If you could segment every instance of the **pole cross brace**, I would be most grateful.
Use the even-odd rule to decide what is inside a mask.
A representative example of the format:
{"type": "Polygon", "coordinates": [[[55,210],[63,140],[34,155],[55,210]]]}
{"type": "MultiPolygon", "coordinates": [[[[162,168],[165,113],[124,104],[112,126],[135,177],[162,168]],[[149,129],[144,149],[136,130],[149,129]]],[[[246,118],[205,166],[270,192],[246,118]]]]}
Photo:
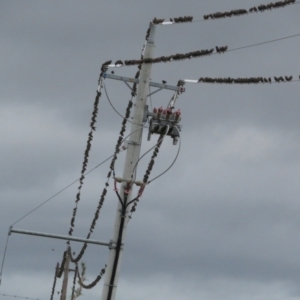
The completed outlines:
{"type": "Polygon", "coordinates": [[[44,233],[38,232],[29,231],[10,228],[9,235],[12,233],[16,233],[30,235],[45,237],[51,238],[60,239],[71,241],[88,243],[93,244],[111,247],[112,243],[111,241],[109,242],[102,242],[100,241],[87,239],[61,235],[44,233]]]}

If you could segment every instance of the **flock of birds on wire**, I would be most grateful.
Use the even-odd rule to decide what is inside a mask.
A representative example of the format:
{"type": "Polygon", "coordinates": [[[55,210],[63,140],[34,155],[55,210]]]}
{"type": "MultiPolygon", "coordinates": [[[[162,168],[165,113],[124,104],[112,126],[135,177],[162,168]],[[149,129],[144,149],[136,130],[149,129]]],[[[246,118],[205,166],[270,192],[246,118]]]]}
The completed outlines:
{"type": "MultiPolygon", "coordinates": [[[[268,83],[272,83],[272,78],[270,77],[266,78],[264,77],[260,77],[240,78],[230,78],[232,77],[224,78],[216,78],[204,77],[200,77],[198,81],[198,83],[202,82],[205,83],[209,83],[230,84],[251,84],[268,83]]],[[[292,81],[293,77],[294,76],[285,76],[275,77],[274,75],[274,79],[276,83],[284,82],[288,82],[292,81]]],[[[299,75],[299,79],[300,81],[300,77],[299,75]]]]}
{"type": "Polygon", "coordinates": [[[283,7],[287,5],[293,4],[297,1],[295,0],[283,0],[285,1],[272,2],[266,5],[262,4],[257,6],[258,7],[255,6],[249,9],[249,11],[245,9],[242,9],[232,10],[228,12],[218,12],[211,14],[205,15],[203,16],[204,20],[212,19],[216,19],[243,15],[250,13],[259,12],[264,12],[264,11],[283,7]]]}
{"type": "MultiPolygon", "coordinates": [[[[114,66],[127,66],[138,65],[138,70],[134,78],[139,78],[140,70],[143,63],[151,63],[168,62],[210,55],[215,52],[221,54],[228,50],[227,46],[218,46],[209,50],[202,50],[190,52],[183,54],[178,54],[167,56],[163,56],[156,58],[143,58],[143,52],[140,60],[117,60],[114,66]]],[[[95,101],[90,126],[91,130],[88,137],[79,183],[78,191],[76,198],[70,225],[69,235],[71,236],[73,231],[78,204],[84,179],[84,173],[86,172],[91,144],[93,137],[93,133],[96,129],[95,124],[98,111],[98,104],[101,93],[98,89],[95,101]]],[[[126,124],[129,117],[131,108],[134,103],[130,100],[127,107],[125,116],[123,120],[119,137],[116,145],[114,154],[110,166],[110,170],[107,176],[107,180],[98,204],[87,238],[89,239],[94,229],[107,192],[107,188],[109,185],[108,181],[114,171],[114,165],[121,148],[122,143],[124,139],[124,133],[126,129],[126,124]]],[[[232,10],[228,12],[218,12],[202,16],[205,20],[223,18],[242,15],[255,12],[262,12],[275,8],[279,8],[297,2],[294,0],[284,0],[264,5],[260,5],[250,8],[249,10],[243,9],[232,10]]],[[[220,78],[200,77],[198,83],[244,84],[272,83],[272,78],[259,77],[241,78],[220,78]]],[[[73,259],[70,245],[64,253],[61,264],[57,263],[52,291],[51,300],[53,296],[56,282],[56,278],[62,277],[67,254],[70,256],[70,260],[76,264],[76,272],[80,277],[77,264],[83,255],[87,246],[86,242],[77,257],[73,259]]],[[[158,140],[147,169],[143,179],[143,188],[146,185],[153,166],[155,157],[158,155],[159,149],[163,140],[162,134],[158,140]]],[[[105,273],[106,265],[91,284],[85,286],[79,276],[80,285],[85,288],[93,288],[105,273]]],[[[193,22],[193,16],[183,16],[185,17],[170,18],[170,22],[175,23],[193,22]]],[[[98,82],[99,84],[112,61],[110,60],[102,63],[101,71],[98,82]]],[[[154,18],[150,24],[146,34],[146,42],[150,34],[150,29],[151,25],[163,24],[166,20],[154,18]]],[[[284,76],[274,77],[274,81],[278,83],[283,82],[291,82],[294,76],[284,76]]],[[[135,211],[137,203],[141,194],[139,193],[137,199],[131,209],[131,213],[135,211]]],[[[135,96],[137,85],[135,82],[132,89],[132,96],[135,96]]],[[[183,85],[185,81],[179,80],[178,85],[183,85]]]]}
{"type": "MultiPolygon", "coordinates": [[[[116,66],[129,66],[138,65],[140,70],[141,66],[140,65],[144,63],[148,64],[153,63],[168,62],[181,60],[195,58],[203,56],[211,55],[216,49],[216,53],[220,54],[225,52],[228,50],[228,46],[219,46],[221,47],[216,46],[216,48],[213,48],[209,50],[200,50],[184,53],[178,53],[173,55],[167,56],[162,56],[155,58],[143,58],[139,60],[124,60],[124,63],[122,60],[118,60],[113,64],[116,66]]],[[[102,66],[101,70],[102,74],[106,72],[108,68],[109,65],[112,64],[112,60],[110,60],[105,62],[102,66]]]]}
{"type": "MultiPolygon", "coordinates": [[[[282,1],[272,2],[268,4],[263,4],[256,6],[250,8],[249,10],[245,9],[239,9],[223,12],[218,12],[210,14],[204,15],[203,16],[203,20],[216,19],[225,18],[234,16],[238,16],[245,15],[249,13],[259,12],[263,12],[267,10],[273,10],[271,9],[281,8],[291,4],[295,4],[296,0],[286,0],[282,1]]],[[[163,24],[167,22],[167,24],[174,23],[172,24],[179,23],[193,22],[193,17],[191,16],[183,16],[185,17],[171,18],[167,21],[166,20],[167,19],[161,19],[155,18],[152,20],[152,24],[156,25],[163,24]]]]}

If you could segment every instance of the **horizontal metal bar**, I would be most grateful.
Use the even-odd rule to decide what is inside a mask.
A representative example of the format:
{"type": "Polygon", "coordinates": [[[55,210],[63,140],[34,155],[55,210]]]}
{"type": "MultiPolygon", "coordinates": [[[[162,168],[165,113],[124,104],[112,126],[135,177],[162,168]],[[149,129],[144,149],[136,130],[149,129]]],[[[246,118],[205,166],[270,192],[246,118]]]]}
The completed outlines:
{"type": "Polygon", "coordinates": [[[74,237],[70,236],[66,236],[54,234],[50,234],[46,233],[36,232],[25,230],[15,229],[11,228],[8,234],[15,233],[30,235],[45,237],[58,239],[67,240],[78,242],[83,242],[87,243],[100,245],[107,246],[111,246],[111,242],[104,242],[93,240],[81,238],[74,237]]]}
{"type": "MultiPolygon", "coordinates": [[[[184,90],[186,89],[180,86],[175,86],[159,83],[152,82],[150,81],[149,85],[155,87],[163,89],[173,90],[175,91],[182,92],[186,91],[184,90]]],[[[135,78],[131,78],[112,74],[105,73],[104,72],[103,77],[106,78],[123,81],[126,82],[139,83],[139,79],[135,78]]]]}

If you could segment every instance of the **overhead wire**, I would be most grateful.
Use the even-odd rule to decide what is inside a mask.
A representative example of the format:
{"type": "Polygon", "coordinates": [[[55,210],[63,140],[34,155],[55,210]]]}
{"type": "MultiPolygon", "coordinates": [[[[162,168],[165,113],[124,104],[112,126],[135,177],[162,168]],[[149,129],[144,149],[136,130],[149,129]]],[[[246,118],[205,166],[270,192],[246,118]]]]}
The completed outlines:
{"type": "Polygon", "coordinates": [[[56,283],[57,275],[59,267],[59,263],[57,263],[55,270],[54,279],[51,292],[50,300],[53,300],[54,293],[55,291],[56,283]]]}
{"type": "MultiPolygon", "coordinates": [[[[207,83],[214,84],[212,83],[221,84],[269,84],[273,83],[273,82],[271,77],[265,78],[267,77],[252,77],[232,78],[230,77],[222,78],[201,77],[197,80],[185,79],[183,81],[186,83],[207,83]]],[[[299,80],[292,80],[294,76],[277,76],[279,77],[274,76],[275,83],[285,82],[292,82],[299,81],[300,79],[300,74],[299,76],[299,80]]]]}
{"type": "MultiPolygon", "coordinates": [[[[12,224],[11,227],[26,217],[33,212],[38,209],[45,204],[54,198],[67,189],[76,183],[76,182],[80,180],[80,177],[62,189],[49,198],[33,209],[27,213],[19,219],[12,224]]],[[[107,161],[112,157],[114,156],[112,155],[110,156],[100,163],[84,174],[85,176],[87,175],[99,167],[107,161]]]]}
{"type": "MultiPolygon", "coordinates": [[[[170,170],[175,163],[179,155],[181,147],[181,139],[179,136],[179,144],[177,153],[173,161],[169,167],[163,172],[157,176],[147,182],[147,184],[149,184],[157,179],[163,175],[170,170]]],[[[179,129],[178,132],[179,134],[179,129]]],[[[176,127],[175,125],[174,127],[176,127]]]]}
{"type": "Polygon", "coordinates": [[[4,265],[5,260],[6,256],[7,249],[9,240],[10,228],[11,228],[10,226],[8,234],[6,239],[5,248],[2,261],[1,265],[0,276],[0,286],[2,282],[2,277],[4,265]]]}
{"type": "Polygon", "coordinates": [[[291,0],[285,0],[283,1],[272,2],[267,4],[262,4],[252,7],[249,9],[235,9],[228,11],[223,12],[219,12],[203,15],[203,19],[198,19],[194,20],[193,16],[176,17],[169,18],[169,20],[165,19],[160,19],[154,18],[152,21],[153,24],[158,25],[172,25],[186,23],[202,22],[203,21],[212,20],[237,16],[247,15],[248,13],[265,12],[265,11],[284,7],[290,5],[299,4],[299,1],[291,0]]]}
{"type": "MultiPolygon", "coordinates": [[[[107,90],[105,83],[103,81],[103,85],[106,96],[109,103],[113,110],[123,119],[126,117],[122,115],[115,107],[112,103],[112,101],[111,101],[109,96],[107,90]]],[[[138,124],[131,121],[132,120],[127,120],[128,123],[129,121],[129,123],[137,125],[138,124]]],[[[148,128],[148,126],[147,126],[143,124],[144,125],[139,125],[146,128],[148,128]]]]}
{"type": "Polygon", "coordinates": [[[41,300],[43,299],[35,298],[27,297],[15,295],[5,294],[0,294],[0,296],[9,297],[20,299],[35,300],[41,300]]]}
{"type": "MultiPolygon", "coordinates": [[[[123,143],[124,137],[124,133],[126,130],[126,124],[131,112],[131,109],[133,105],[132,99],[130,99],[127,107],[125,117],[123,120],[121,128],[117,142],[115,147],[115,151],[110,165],[110,171],[108,172],[107,179],[106,183],[99,200],[97,208],[88,233],[86,239],[89,239],[96,225],[99,215],[101,207],[102,208],[107,192],[107,188],[109,185],[109,180],[113,171],[115,162],[120,151],[121,145],[123,143]]],[[[75,263],[80,261],[86,249],[88,244],[86,243],[85,242],[77,257],[75,258],[74,258],[70,249],[70,247],[68,251],[69,251],[70,260],[75,263]]]]}
{"type": "Polygon", "coordinates": [[[132,172],[131,176],[131,180],[135,181],[135,179],[133,179],[134,174],[136,174],[136,169],[138,165],[142,158],[146,155],[160,143],[162,143],[169,130],[169,126],[167,124],[166,128],[167,127],[165,134],[164,133],[161,142],[160,140],[153,146],[149,149],[140,157],[139,158],[135,164],[133,169],[132,172]]]}
{"type": "Polygon", "coordinates": [[[77,262],[76,265],[76,269],[75,269],[78,277],[78,281],[79,285],[85,289],[90,289],[94,287],[100,280],[105,273],[105,272],[107,265],[105,265],[105,267],[101,269],[100,273],[96,278],[96,279],[89,284],[84,284],[84,283],[81,277],[80,273],[78,269],[79,269],[77,262]]]}

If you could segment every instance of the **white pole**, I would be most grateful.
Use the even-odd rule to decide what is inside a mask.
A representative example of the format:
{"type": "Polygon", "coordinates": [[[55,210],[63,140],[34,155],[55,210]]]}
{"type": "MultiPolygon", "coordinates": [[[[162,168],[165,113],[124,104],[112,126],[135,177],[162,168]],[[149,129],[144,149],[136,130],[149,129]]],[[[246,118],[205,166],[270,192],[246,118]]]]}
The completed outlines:
{"type": "MultiPolygon", "coordinates": [[[[129,192],[126,196],[125,192],[127,188],[127,181],[130,181],[132,173],[137,171],[135,167],[138,160],[141,146],[142,138],[144,110],[147,100],[147,95],[149,88],[150,77],[152,64],[142,64],[140,72],[139,82],[137,90],[137,94],[135,102],[132,122],[130,139],[127,150],[123,174],[123,181],[120,190],[120,196],[124,205],[119,202],[115,221],[113,237],[113,247],[111,247],[105,276],[105,280],[101,300],[113,300],[115,299],[121,261],[126,230],[129,213],[129,207],[124,207],[132,198],[132,188],[130,188],[129,192]]],[[[155,26],[151,25],[150,34],[144,50],[144,58],[152,58],[154,51],[154,36],[155,26]]]]}
{"type": "Polygon", "coordinates": [[[62,295],[61,300],[66,300],[67,296],[68,279],[69,271],[69,266],[70,258],[68,254],[66,254],[66,258],[65,263],[63,267],[64,267],[64,275],[62,291],[62,295]]]}

